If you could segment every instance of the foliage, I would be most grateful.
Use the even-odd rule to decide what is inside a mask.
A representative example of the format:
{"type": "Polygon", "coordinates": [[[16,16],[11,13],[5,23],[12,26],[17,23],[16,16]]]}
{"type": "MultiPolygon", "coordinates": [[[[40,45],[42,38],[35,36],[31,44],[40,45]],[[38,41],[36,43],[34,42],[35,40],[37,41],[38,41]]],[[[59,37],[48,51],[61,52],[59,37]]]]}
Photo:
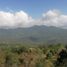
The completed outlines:
{"type": "Polygon", "coordinates": [[[0,67],[66,67],[67,65],[67,48],[66,44],[65,46],[61,44],[57,44],[53,45],[54,44],[50,45],[47,45],[49,46],[45,45],[31,46],[17,45],[12,46],[11,44],[11,46],[7,45],[8,46],[1,45],[0,50],[0,67]]]}

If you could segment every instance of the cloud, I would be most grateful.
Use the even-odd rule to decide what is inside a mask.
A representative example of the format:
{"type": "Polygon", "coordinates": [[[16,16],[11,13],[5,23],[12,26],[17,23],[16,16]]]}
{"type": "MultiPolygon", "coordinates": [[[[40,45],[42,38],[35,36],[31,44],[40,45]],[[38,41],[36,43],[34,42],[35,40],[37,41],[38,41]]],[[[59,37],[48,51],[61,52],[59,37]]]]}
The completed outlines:
{"type": "Polygon", "coordinates": [[[41,25],[52,26],[63,28],[67,28],[67,15],[62,14],[60,11],[56,10],[50,10],[45,13],[43,13],[42,18],[41,17],[38,21],[37,19],[37,25],[41,25]]]}
{"type": "Polygon", "coordinates": [[[0,28],[13,28],[22,27],[26,27],[30,26],[31,21],[33,21],[32,17],[28,15],[28,14],[23,11],[16,12],[14,13],[8,12],[0,11],[0,28]]]}
{"type": "Polygon", "coordinates": [[[44,13],[43,13],[42,17],[38,19],[34,19],[25,12],[24,11],[14,12],[10,12],[0,11],[0,28],[15,28],[22,27],[20,28],[25,27],[30,27],[36,25],[40,25],[38,26],[43,25],[50,26],[54,26],[62,28],[67,28],[67,15],[62,14],[59,10],[50,10],[48,11],[44,13]]]}

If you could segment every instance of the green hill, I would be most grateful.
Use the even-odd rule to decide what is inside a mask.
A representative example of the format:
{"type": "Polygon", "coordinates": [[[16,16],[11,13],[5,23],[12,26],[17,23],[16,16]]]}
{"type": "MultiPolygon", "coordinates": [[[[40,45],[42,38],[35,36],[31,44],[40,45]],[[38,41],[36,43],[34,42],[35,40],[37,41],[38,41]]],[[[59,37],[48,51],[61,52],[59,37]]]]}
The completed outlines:
{"type": "Polygon", "coordinates": [[[67,29],[63,29],[55,27],[39,26],[34,26],[32,27],[27,28],[23,28],[9,29],[0,29],[0,42],[3,43],[24,43],[22,42],[28,43],[26,42],[31,43],[46,43],[50,44],[55,43],[60,43],[67,44],[67,29]]]}

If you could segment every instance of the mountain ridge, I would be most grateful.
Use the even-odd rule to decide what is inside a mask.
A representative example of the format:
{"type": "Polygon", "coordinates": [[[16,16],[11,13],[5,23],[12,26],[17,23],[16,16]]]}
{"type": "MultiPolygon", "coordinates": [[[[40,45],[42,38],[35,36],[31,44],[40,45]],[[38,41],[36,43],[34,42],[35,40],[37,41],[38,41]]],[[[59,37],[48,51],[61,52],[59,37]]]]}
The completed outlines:
{"type": "Polygon", "coordinates": [[[11,43],[19,42],[20,43],[26,42],[31,43],[29,42],[36,43],[51,43],[49,44],[56,43],[62,43],[66,44],[67,43],[66,39],[67,41],[67,29],[63,29],[51,26],[47,27],[49,26],[45,26],[44,25],[40,26],[35,26],[27,28],[23,28],[9,29],[0,29],[0,42],[11,43]]]}

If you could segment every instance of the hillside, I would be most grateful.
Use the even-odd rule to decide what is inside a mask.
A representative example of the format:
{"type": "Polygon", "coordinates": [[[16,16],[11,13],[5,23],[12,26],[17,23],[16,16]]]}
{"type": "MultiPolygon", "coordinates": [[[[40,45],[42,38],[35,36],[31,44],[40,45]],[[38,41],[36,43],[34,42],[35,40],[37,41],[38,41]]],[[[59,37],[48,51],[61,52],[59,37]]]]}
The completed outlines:
{"type": "Polygon", "coordinates": [[[21,43],[25,42],[26,44],[26,42],[31,43],[49,43],[47,44],[51,43],[49,44],[54,43],[61,43],[66,44],[67,42],[67,29],[63,29],[54,27],[40,26],[35,26],[27,28],[23,28],[9,29],[0,29],[0,42],[3,43],[21,43]]]}
{"type": "Polygon", "coordinates": [[[46,46],[42,45],[44,46],[41,45],[36,47],[32,47],[22,46],[24,45],[21,46],[17,45],[12,47],[12,46],[7,47],[6,45],[4,48],[3,44],[1,48],[0,46],[0,67],[67,67],[67,46],[66,46],[59,44],[55,44],[57,45],[52,45],[46,46]]]}

